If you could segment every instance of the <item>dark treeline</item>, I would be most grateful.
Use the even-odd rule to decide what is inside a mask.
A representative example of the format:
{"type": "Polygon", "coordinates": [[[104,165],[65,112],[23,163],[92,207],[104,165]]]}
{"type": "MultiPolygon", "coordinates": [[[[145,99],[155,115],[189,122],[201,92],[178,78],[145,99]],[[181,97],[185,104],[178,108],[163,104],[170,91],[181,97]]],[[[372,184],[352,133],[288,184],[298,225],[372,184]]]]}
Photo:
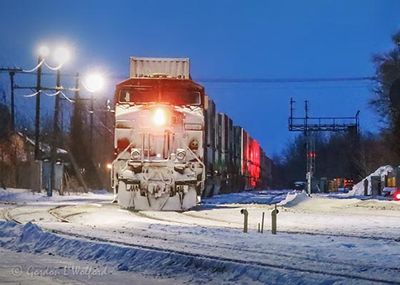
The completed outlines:
{"type": "MultiPolygon", "coordinates": [[[[350,178],[357,182],[370,173],[376,170],[379,166],[389,164],[396,164],[397,162],[390,147],[381,134],[377,134],[367,133],[359,135],[356,141],[353,135],[345,132],[343,133],[327,134],[321,133],[315,135],[316,162],[315,177],[319,178],[324,177],[329,179],[338,178],[350,178]]],[[[293,181],[305,181],[306,165],[306,143],[304,135],[298,135],[292,142],[288,144],[281,155],[274,158],[275,165],[273,171],[275,186],[281,188],[291,187],[293,181]]]]}

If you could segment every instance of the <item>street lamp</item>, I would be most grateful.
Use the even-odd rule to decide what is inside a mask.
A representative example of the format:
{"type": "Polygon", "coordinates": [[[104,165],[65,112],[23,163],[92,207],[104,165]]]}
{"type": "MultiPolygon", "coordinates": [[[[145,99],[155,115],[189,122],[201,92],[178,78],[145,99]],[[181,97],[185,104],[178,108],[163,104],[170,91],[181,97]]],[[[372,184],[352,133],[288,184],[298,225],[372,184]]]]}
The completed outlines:
{"type": "Polygon", "coordinates": [[[84,79],[84,83],[85,87],[88,91],[92,93],[102,90],[104,87],[104,78],[102,74],[97,72],[95,72],[87,75],[84,79]]]}
{"type": "Polygon", "coordinates": [[[59,46],[54,50],[53,57],[54,61],[58,63],[60,65],[57,67],[61,68],[63,64],[64,64],[70,60],[71,56],[70,52],[68,48],[64,46],[59,46]]]}
{"type": "Polygon", "coordinates": [[[50,53],[50,49],[46,45],[43,45],[39,46],[39,47],[37,51],[39,56],[42,56],[40,57],[44,58],[48,57],[50,53]]]}

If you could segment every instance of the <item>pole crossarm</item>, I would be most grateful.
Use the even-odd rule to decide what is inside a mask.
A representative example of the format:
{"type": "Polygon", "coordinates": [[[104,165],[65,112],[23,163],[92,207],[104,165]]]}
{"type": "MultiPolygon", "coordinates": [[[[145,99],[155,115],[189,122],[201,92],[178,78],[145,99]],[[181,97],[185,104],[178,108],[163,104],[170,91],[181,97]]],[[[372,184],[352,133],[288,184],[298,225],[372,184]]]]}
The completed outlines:
{"type": "Polygon", "coordinates": [[[299,117],[295,118],[291,117],[289,119],[289,131],[299,131],[303,132],[307,131],[318,132],[322,131],[337,132],[345,131],[351,128],[357,128],[358,124],[358,120],[357,117],[313,117],[303,118],[299,117]],[[307,118],[307,124],[305,122],[307,118]]]}
{"type": "MultiPolygon", "coordinates": [[[[0,67],[0,73],[4,73],[13,72],[20,74],[32,75],[36,75],[38,73],[35,71],[27,71],[19,67],[0,67]]],[[[49,76],[53,76],[56,74],[53,72],[41,72],[41,75],[49,76]]],[[[68,77],[76,77],[76,74],[64,73],[63,72],[63,76],[68,77]]]]}
{"type": "Polygon", "coordinates": [[[304,109],[305,113],[304,117],[294,117],[294,105],[295,101],[291,97],[290,102],[290,114],[288,120],[288,127],[289,131],[294,131],[303,132],[306,140],[306,169],[307,191],[308,195],[311,195],[314,181],[314,176],[316,169],[316,160],[315,135],[316,133],[325,131],[332,132],[355,131],[353,134],[358,134],[359,130],[359,116],[360,112],[358,110],[354,117],[313,117],[309,116],[309,106],[308,101],[305,101],[305,107],[304,109]]]}
{"type": "Polygon", "coordinates": [[[294,117],[294,104],[295,102],[291,97],[290,102],[290,114],[288,120],[288,127],[289,131],[297,131],[306,133],[309,132],[322,132],[326,131],[331,132],[340,132],[345,131],[351,129],[356,129],[358,133],[359,125],[359,116],[360,112],[358,110],[355,116],[339,117],[313,117],[309,115],[308,101],[305,101],[305,117],[294,117]]]}
{"type": "MultiPolygon", "coordinates": [[[[22,86],[14,85],[14,88],[17,89],[27,90],[31,90],[37,88],[34,86],[22,86]]],[[[60,89],[56,87],[44,87],[42,85],[40,89],[43,90],[52,91],[56,91],[60,90],[60,89]]],[[[65,90],[63,89],[62,89],[61,90],[65,90]]]]}

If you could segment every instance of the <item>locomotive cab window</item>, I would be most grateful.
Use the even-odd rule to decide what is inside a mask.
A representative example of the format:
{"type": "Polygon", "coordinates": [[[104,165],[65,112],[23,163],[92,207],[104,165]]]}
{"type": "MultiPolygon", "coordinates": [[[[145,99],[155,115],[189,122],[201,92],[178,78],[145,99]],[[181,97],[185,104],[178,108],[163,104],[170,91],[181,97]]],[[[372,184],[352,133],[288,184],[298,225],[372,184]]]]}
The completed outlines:
{"type": "Polygon", "coordinates": [[[128,90],[124,90],[120,92],[119,101],[119,102],[126,103],[124,102],[129,102],[131,101],[130,97],[131,99],[130,92],[128,90]]]}
{"type": "Polygon", "coordinates": [[[119,102],[124,103],[129,103],[127,102],[136,103],[146,103],[157,102],[158,100],[158,92],[157,92],[151,88],[133,88],[131,89],[124,89],[120,91],[119,98],[119,102]]]}
{"type": "Polygon", "coordinates": [[[196,106],[201,104],[201,97],[200,92],[192,90],[172,89],[174,90],[163,90],[162,95],[161,101],[167,103],[174,105],[196,105],[196,106]]]}
{"type": "Polygon", "coordinates": [[[169,89],[145,88],[137,88],[125,89],[121,90],[118,98],[120,103],[129,103],[142,104],[158,102],[159,103],[165,103],[173,105],[194,105],[196,106],[201,105],[201,94],[198,90],[176,89],[169,89]]]}

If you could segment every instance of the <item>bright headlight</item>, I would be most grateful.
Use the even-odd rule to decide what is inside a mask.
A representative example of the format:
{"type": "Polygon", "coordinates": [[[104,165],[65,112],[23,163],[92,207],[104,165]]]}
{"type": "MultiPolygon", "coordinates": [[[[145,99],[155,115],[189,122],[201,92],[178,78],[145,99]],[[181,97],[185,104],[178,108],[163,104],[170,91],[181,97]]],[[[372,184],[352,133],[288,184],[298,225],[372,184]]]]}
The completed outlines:
{"type": "Polygon", "coordinates": [[[153,123],[157,126],[161,126],[165,125],[167,120],[166,115],[166,114],[165,110],[159,108],[155,110],[153,114],[153,123]]]}

